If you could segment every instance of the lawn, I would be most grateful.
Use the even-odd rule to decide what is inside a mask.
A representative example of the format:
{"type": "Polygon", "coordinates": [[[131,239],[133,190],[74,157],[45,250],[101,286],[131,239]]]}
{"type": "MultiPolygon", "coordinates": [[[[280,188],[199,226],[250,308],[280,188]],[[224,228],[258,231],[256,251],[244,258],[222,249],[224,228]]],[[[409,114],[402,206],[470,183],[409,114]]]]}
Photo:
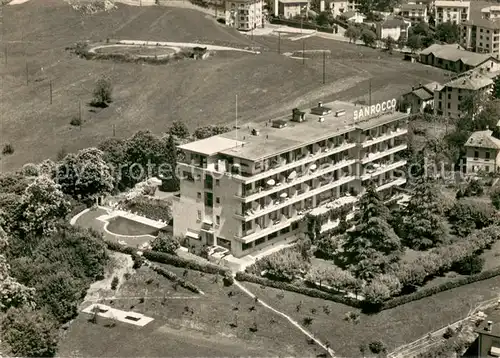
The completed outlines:
{"type": "Polygon", "coordinates": [[[411,342],[425,335],[429,332],[443,327],[462,318],[477,303],[496,297],[500,286],[500,276],[491,279],[475,283],[444,292],[388,310],[372,315],[360,314],[358,324],[344,320],[346,312],[360,312],[351,307],[290,292],[284,292],[276,289],[245,282],[244,285],[261,299],[275,308],[290,315],[299,322],[303,322],[304,318],[309,317],[313,319],[309,330],[319,338],[330,343],[331,347],[338,356],[353,357],[361,357],[359,350],[360,344],[367,344],[375,340],[382,340],[390,351],[401,345],[411,342]],[[301,310],[297,313],[297,307],[301,303],[301,310]]]}
{"type": "MultiPolygon", "coordinates": [[[[136,311],[156,319],[144,328],[140,328],[118,322],[115,327],[109,328],[105,319],[98,320],[97,324],[88,323],[89,316],[82,314],[73,322],[60,346],[59,356],[73,356],[77,354],[85,356],[155,357],[166,356],[313,356],[321,352],[320,348],[308,344],[304,335],[282,318],[255,304],[253,300],[233,287],[224,287],[221,280],[215,283],[214,276],[192,271],[188,272],[186,279],[197,285],[204,291],[205,295],[196,295],[179,287],[174,289],[171,282],[153,272],[149,268],[143,267],[122,284],[111,305],[108,301],[102,303],[121,309],[136,311]],[[230,323],[237,323],[237,327],[231,327],[230,323]],[[254,332],[250,331],[254,327],[258,329],[254,332]],[[235,293],[230,297],[229,292],[235,293]]],[[[181,276],[185,270],[163,265],[181,276]]]]}
{"type": "Polygon", "coordinates": [[[159,47],[153,46],[149,47],[145,46],[107,46],[105,47],[101,47],[95,50],[97,53],[110,54],[116,54],[138,56],[164,56],[174,54],[176,50],[166,47],[159,47]]]}
{"type": "MultiPolygon", "coordinates": [[[[248,38],[217,23],[205,14],[194,10],[163,7],[134,7],[118,4],[118,8],[108,13],[84,15],[71,9],[63,0],[29,1],[21,5],[4,8],[3,39],[6,45],[7,62],[2,49],[0,61],[4,64],[0,69],[3,85],[0,91],[2,98],[2,145],[11,141],[16,152],[0,159],[1,170],[12,170],[27,162],[37,162],[49,157],[54,159],[62,148],[70,152],[96,144],[109,136],[128,137],[138,130],[148,129],[158,134],[163,133],[174,120],[182,120],[192,129],[202,125],[218,123],[225,124],[234,122],[235,97],[238,93],[238,114],[240,123],[265,120],[287,113],[294,107],[311,105],[317,101],[368,99],[369,81],[371,77],[372,100],[377,101],[401,94],[417,83],[441,79],[441,70],[401,61],[400,57],[360,46],[313,37],[306,39],[307,49],[329,49],[331,53],[326,60],[326,84],[322,84],[323,61],[321,56],[306,60],[306,64],[276,53],[278,38],[274,36],[248,38]],[[242,47],[259,46],[262,53],[258,55],[243,53],[218,53],[202,61],[180,61],[162,65],[148,65],[79,59],[64,49],[79,41],[102,42],[108,38],[159,41],[186,41],[242,47]],[[113,102],[107,109],[93,110],[88,106],[95,83],[103,75],[109,76],[113,85],[113,102]],[[81,115],[84,125],[75,128],[69,124],[72,119],[81,115]],[[50,104],[50,81],[53,90],[50,104]]],[[[282,39],[281,52],[302,50],[302,42],[282,39]]]]}

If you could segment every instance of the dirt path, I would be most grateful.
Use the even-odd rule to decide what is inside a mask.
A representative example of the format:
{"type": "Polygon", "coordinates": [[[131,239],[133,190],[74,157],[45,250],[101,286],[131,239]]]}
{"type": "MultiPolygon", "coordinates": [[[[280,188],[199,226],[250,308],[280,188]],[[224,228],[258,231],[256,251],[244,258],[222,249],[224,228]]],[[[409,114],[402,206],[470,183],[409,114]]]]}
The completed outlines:
{"type": "MultiPolygon", "coordinates": [[[[329,355],[333,358],[335,357],[333,350],[332,350],[316,338],[309,332],[298,323],[289,316],[282,312],[277,310],[271,306],[262,301],[263,300],[258,299],[258,303],[259,303],[266,308],[283,317],[288,320],[291,324],[297,328],[309,338],[311,339],[326,351],[327,351],[329,355]]],[[[254,299],[257,297],[240,283],[235,279],[234,284],[247,295],[254,299]]]]}
{"type": "Polygon", "coordinates": [[[95,282],[91,285],[82,304],[86,302],[93,302],[100,301],[102,297],[106,297],[106,299],[115,299],[114,294],[120,287],[125,273],[133,271],[133,262],[130,255],[123,254],[110,251],[111,261],[105,273],[105,277],[103,280],[95,282]],[[119,283],[115,291],[111,291],[111,284],[112,280],[115,276],[119,278],[119,283]]]}

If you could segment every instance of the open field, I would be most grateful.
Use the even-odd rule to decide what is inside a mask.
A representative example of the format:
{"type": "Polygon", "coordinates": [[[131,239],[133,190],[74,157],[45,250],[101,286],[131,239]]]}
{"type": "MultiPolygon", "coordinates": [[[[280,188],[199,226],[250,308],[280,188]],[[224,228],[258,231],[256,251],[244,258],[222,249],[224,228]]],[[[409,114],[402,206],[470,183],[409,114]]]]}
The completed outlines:
{"type": "Polygon", "coordinates": [[[300,323],[307,317],[313,318],[312,323],[308,329],[319,338],[330,343],[330,347],[335,351],[336,355],[344,357],[361,357],[359,346],[377,340],[382,340],[390,351],[404,344],[411,342],[425,335],[429,332],[437,330],[466,316],[468,311],[478,303],[498,296],[500,289],[500,276],[491,279],[456,288],[373,315],[360,314],[358,323],[349,322],[344,319],[346,312],[359,312],[355,308],[290,292],[284,292],[276,289],[245,282],[244,285],[260,298],[277,309],[291,316],[300,323]],[[296,308],[300,302],[301,306],[299,313],[296,308]],[[276,297],[281,293],[285,294],[283,298],[276,297]]]}
{"type": "MultiPolygon", "coordinates": [[[[1,49],[0,70],[3,85],[0,89],[2,108],[0,145],[11,141],[15,154],[0,158],[0,171],[15,169],[27,162],[38,162],[48,157],[54,159],[61,148],[73,151],[96,144],[106,137],[113,136],[113,126],[117,137],[126,137],[141,129],[149,129],[159,134],[165,131],[173,120],[182,120],[191,128],[208,124],[233,122],[235,117],[235,95],[238,94],[238,114],[240,123],[263,120],[288,113],[293,107],[311,105],[319,99],[326,101],[336,99],[347,100],[361,98],[368,100],[369,79],[371,78],[372,100],[376,101],[396,96],[408,90],[412,84],[441,79],[441,70],[404,62],[396,55],[392,56],[372,49],[314,37],[306,39],[306,49],[329,49],[331,53],[326,60],[326,85],[322,84],[322,56],[315,56],[302,65],[301,60],[291,59],[277,53],[278,38],[274,36],[255,38],[254,46],[260,47],[261,55],[241,53],[218,53],[204,61],[182,61],[161,66],[83,60],[64,50],[78,41],[102,42],[108,39],[127,40],[196,42],[241,47],[252,46],[251,39],[221,25],[208,16],[194,10],[165,7],[132,7],[120,4],[112,12],[87,15],[74,11],[61,0],[31,1],[4,8],[3,27],[5,51],[1,49]],[[109,76],[114,86],[113,103],[106,109],[92,111],[88,106],[96,80],[103,75],[109,76]],[[80,116],[80,102],[83,127],[70,127],[71,119],[80,116]],[[53,90],[52,106],[49,89],[51,80],[53,90]]],[[[281,40],[281,53],[302,50],[301,41],[281,40]]]]}
{"type": "Polygon", "coordinates": [[[174,54],[176,50],[169,48],[161,48],[154,46],[149,47],[143,46],[107,46],[105,47],[101,47],[95,50],[97,53],[112,54],[117,54],[139,56],[164,56],[174,54]]]}
{"type": "MultiPolygon", "coordinates": [[[[223,287],[222,280],[214,281],[214,276],[193,271],[189,271],[186,279],[200,287],[206,295],[197,295],[178,287],[174,289],[171,282],[153,272],[149,268],[143,267],[122,284],[112,304],[107,301],[101,302],[115,308],[139,312],[154,318],[153,322],[142,328],[118,322],[115,327],[105,327],[110,321],[103,318],[96,324],[88,323],[89,316],[83,313],[73,322],[60,346],[59,356],[72,356],[76,354],[84,356],[144,357],[177,356],[292,356],[313,357],[322,352],[320,348],[307,343],[306,338],[302,333],[282,318],[255,304],[253,300],[234,287],[223,287]],[[237,323],[237,327],[231,327],[230,323],[237,323]],[[229,297],[229,292],[234,292],[235,296],[229,297]],[[255,326],[257,330],[253,332],[249,329],[255,326]],[[250,310],[254,305],[256,310],[250,310]]],[[[163,266],[181,276],[184,270],[163,266]]]]}

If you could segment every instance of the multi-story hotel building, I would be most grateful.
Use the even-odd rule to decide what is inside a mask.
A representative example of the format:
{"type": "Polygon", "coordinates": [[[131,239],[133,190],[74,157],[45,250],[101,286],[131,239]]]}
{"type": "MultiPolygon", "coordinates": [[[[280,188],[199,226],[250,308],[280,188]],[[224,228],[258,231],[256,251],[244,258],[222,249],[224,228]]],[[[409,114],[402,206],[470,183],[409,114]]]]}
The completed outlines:
{"type": "Polygon", "coordinates": [[[179,163],[180,185],[180,194],[173,202],[174,235],[185,237],[203,245],[216,245],[228,248],[235,257],[241,257],[266,246],[286,240],[292,240],[305,231],[301,220],[308,213],[314,215],[325,208],[357,201],[368,182],[374,182],[385,199],[390,197],[394,188],[405,183],[402,170],[406,163],[400,152],[406,149],[407,119],[409,114],[396,111],[396,99],[381,104],[365,107],[338,101],[325,105],[320,103],[307,113],[294,108],[290,117],[261,124],[249,124],[230,132],[179,146],[185,155],[184,163],[179,163]]]}
{"type": "Polygon", "coordinates": [[[450,22],[452,23],[459,24],[470,19],[470,1],[458,1],[440,0],[436,0],[434,4],[434,17],[436,26],[442,23],[450,22]]]}
{"type": "Polygon", "coordinates": [[[488,53],[500,60],[500,6],[490,6],[481,10],[481,18],[464,22],[460,27],[460,43],[466,50],[482,53],[488,53]]]}
{"type": "Polygon", "coordinates": [[[263,27],[263,0],[230,0],[225,2],[225,15],[226,25],[237,29],[241,31],[249,31],[258,27],[263,27]]]}

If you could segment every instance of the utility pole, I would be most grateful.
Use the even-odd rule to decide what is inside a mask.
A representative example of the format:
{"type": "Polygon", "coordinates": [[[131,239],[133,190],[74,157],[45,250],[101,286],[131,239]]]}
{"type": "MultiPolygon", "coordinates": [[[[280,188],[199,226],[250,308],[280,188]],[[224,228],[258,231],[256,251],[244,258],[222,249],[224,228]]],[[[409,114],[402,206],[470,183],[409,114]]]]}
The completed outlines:
{"type": "Polygon", "coordinates": [[[325,76],[326,76],[325,70],[327,69],[325,68],[326,62],[326,53],[327,52],[323,51],[323,84],[325,84],[326,80],[325,76]]]}
{"type": "Polygon", "coordinates": [[[281,38],[281,32],[278,32],[279,36],[278,43],[278,54],[282,53],[281,52],[280,50],[281,38]]]}
{"type": "Polygon", "coordinates": [[[7,45],[5,45],[4,50],[5,64],[7,64],[7,58],[8,54],[7,49],[7,45]]]}
{"type": "Polygon", "coordinates": [[[113,137],[117,136],[116,135],[116,128],[114,123],[113,125],[113,137]]]}
{"type": "Polygon", "coordinates": [[[235,130],[236,142],[238,139],[238,96],[236,93],[235,100],[235,130]]]}
{"type": "Polygon", "coordinates": [[[26,85],[28,85],[29,79],[28,64],[27,62],[26,64],[26,85]]]}
{"type": "Polygon", "coordinates": [[[81,124],[82,121],[82,113],[81,104],[81,100],[79,100],[79,120],[81,124]]]}
{"type": "Polygon", "coordinates": [[[302,44],[302,64],[305,65],[305,39],[303,39],[302,44]]]}
{"type": "Polygon", "coordinates": [[[50,104],[52,104],[52,97],[53,99],[52,92],[52,81],[51,79],[49,83],[50,91],[50,104]]]}
{"type": "Polygon", "coordinates": [[[369,106],[371,106],[372,98],[372,81],[370,78],[369,83],[369,106]]]}

